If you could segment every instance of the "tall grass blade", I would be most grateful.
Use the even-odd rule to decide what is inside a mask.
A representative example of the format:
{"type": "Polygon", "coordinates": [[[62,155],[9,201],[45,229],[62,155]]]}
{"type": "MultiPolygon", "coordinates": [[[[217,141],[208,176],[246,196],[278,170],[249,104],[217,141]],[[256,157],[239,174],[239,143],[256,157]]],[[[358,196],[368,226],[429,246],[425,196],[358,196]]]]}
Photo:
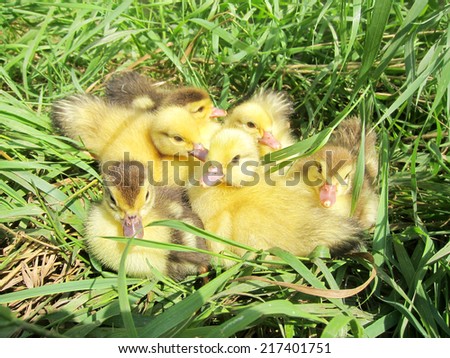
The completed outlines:
{"type": "Polygon", "coordinates": [[[138,335],[131,312],[130,302],[129,301],[127,285],[126,268],[126,259],[131,247],[132,240],[128,239],[125,248],[121,257],[118,274],[118,279],[117,283],[118,289],[120,311],[124,324],[125,328],[127,332],[127,337],[134,338],[138,337],[138,335]]]}

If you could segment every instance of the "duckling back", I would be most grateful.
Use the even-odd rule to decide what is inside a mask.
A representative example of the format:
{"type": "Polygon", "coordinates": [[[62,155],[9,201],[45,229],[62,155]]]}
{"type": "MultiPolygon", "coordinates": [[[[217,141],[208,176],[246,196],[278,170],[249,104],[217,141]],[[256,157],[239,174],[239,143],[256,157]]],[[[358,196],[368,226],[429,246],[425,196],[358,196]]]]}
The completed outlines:
{"type": "Polygon", "coordinates": [[[106,84],[105,94],[109,102],[131,108],[140,110],[153,111],[166,106],[170,106],[185,107],[194,112],[206,110],[208,108],[199,108],[204,105],[210,100],[207,92],[198,88],[190,87],[183,87],[175,88],[164,85],[153,80],[134,71],[127,71],[117,74],[110,80],[106,84]],[[198,109],[193,107],[198,105],[198,109]]]}
{"type": "Polygon", "coordinates": [[[154,81],[133,71],[126,71],[115,75],[106,84],[105,94],[109,102],[119,105],[145,111],[152,111],[157,109],[161,104],[168,93],[161,84],[154,81]]]}
{"type": "MultiPolygon", "coordinates": [[[[206,188],[189,188],[193,210],[198,213],[204,224],[206,229],[236,242],[259,249],[266,250],[276,246],[299,256],[307,256],[319,245],[328,247],[333,255],[337,255],[360,249],[364,244],[362,230],[357,221],[351,218],[344,218],[316,205],[313,198],[309,192],[283,186],[272,186],[263,182],[254,186],[237,188],[220,185],[216,187],[206,188]]],[[[241,255],[246,251],[237,247],[209,241],[211,251],[216,252],[229,251],[241,255]]]]}

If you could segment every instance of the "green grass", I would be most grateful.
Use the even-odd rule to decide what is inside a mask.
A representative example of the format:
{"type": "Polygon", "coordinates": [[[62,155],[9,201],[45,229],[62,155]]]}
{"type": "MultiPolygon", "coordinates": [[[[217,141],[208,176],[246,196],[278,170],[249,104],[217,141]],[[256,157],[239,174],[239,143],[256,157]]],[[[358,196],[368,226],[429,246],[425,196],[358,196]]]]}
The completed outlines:
{"type": "MultiPolygon", "coordinates": [[[[450,6],[443,1],[305,1],[197,2],[190,0],[153,2],[127,0],[122,2],[52,2],[10,1],[0,7],[0,47],[0,249],[0,336],[108,337],[449,337],[450,243],[450,164],[448,159],[450,116],[450,6]],[[309,258],[297,258],[279,251],[280,267],[266,266],[263,253],[254,261],[236,257],[237,265],[224,272],[219,267],[206,285],[193,276],[178,284],[156,273],[156,280],[136,280],[105,271],[86,253],[83,238],[83,225],[90,202],[101,198],[101,187],[95,162],[71,140],[56,135],[48,119],[51,103],[71,93],[88,92],[102,96],[104,82],[113,72],[129,68],[170,83],[207,87],[217,105],[228,109],[261,87],[287,91],[295,101],[294,130],[303,142],[277,154],[279,158],[305,152],[324,142],[330,130],[349,114],[360,113],[367,126],[378,132],[380,157],[380,203],[376,229],[370,234],[372,251],[379,273],[367,289],[349,298],[321,298],[264,281],[238,281],[239,277],[254,275],[267,279],[336,290],[357,287],[368,279],[372,265],[355,258],[328,260],[318,253],[309,258]]],[[[210,240],[220,239],[203,233],[210,240]]]]}

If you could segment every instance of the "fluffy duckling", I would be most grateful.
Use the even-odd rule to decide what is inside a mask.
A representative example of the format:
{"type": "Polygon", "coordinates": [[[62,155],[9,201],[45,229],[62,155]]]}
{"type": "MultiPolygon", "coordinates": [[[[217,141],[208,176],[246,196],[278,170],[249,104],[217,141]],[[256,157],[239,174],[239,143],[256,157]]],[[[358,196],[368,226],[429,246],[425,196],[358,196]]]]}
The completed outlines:
{"type": "Polygon", "coordinates": [[[225,118],[225,126],[231,128],[240,128],[251,134],[259,143],[259,152],[260,156],[264,155],[270,152],[292,145],[296,141],[291,132],[289,118],[293,111],[293,104],[284,93],[277,93],[277,92],[261,90],[248,100],[237,106],[231,111],[230,115],[225,118]]]}
{"type": "MultiPolygon", "coordinates": [[[[355,176],[360,137],[357,138],[358,128],[353,118],[342,122],[343,126],[339,126],[329,142],[322,148],[310,157],[303,158],[294,163],[288,174],[291,179],[295,177],[295,181],[301,180],[316,198],[316,203],[340,215],[347,217],[351,215],[351,210],[353,186],[355,176]],[[348,131],[348,135],[344,134],[348,131]]],[[[358,220],[364,229],[368,229],[375,224],[378,206],[378,197],[374,183],[378,166],[375,145],[376,139],[374,134],[368,134],[365,148],[366,158],[365,174],[363,183],[353,216],[358,220]]],[[[361,134],[361,127],[359,123],[359,134],[361,134]]]]}
{"type": "MultiPolygon", "coordinates": [[[[109,236],[136,238],[164,243],[174,243],[206,250],[205,240],[189,233],[161,226],[146,227],[146,225],[156,220],[177,219],[201,228],[203,227],[200,220],[183,200],[183,189],[178,187],[156,187],[149,185],[146,174],[147,169],[140,161],[123,161],[119,162],[109,162],[102,167],[105,184],[103,202],[91,206],[86,227],[87,246],[89,252],[107,268],[118,271],[121,258],[126,244],[104,238],[109,236]]],[[[151,277],[153,268],[177,280],[181,280],[188,275],[206,271],[209,263],[209,255],[196,252],[174,251],[150,248],[139,246],[132,246],[126,259],[125,269],[128,276],[137,277],[151,277]]]]}
{"type": "Polygon", "coordinates": [[[188,159],[189,155],[204,161],[207,151],[201,142],[202,135],[197,122],[185,108],[175,106],[162,108],[154,113],[141,112],[121,106],[112,105],[96,97],[85,95],[75,95],[59,101],[54,104],[52,114],[53,123],[68,137],[82,141],[87,149],[101,161],[130,159],[152,164],[154,182],[165,184],[173,184],[176,180],[180,186],[189,176],[193,167],[200,164],[196,161],[188,159]]]}
{"type": "Polygon", "coordinates": [[[182,107],[189,111],[198,122],[206,141],[222,126],[215,119],[226,115],[226,111],[215,107],[208,93],[200,88],[191,87],[171,88],[155,82],[151,79],[132,71],[123,72],[113,77],[106,85],[106,95],[109,101],[112,103],[144,111],[153,111],[168,106],[175,106],[182,107]]]}
{"type": "MultiPolygon", "coordinates": [[[[308,256],[317,245],[326,245],[334,255],[344,253],[361,246],[361,229],[356,221],[351,218],[343,218],[324,208],[317,206],[312,193],[301,185],[291,186],[275,185],[266,179],[259,169],[259,153],[253,136],[238,129],[223,129],[213,137],[207,159],[201,185],[190,187],[188,192],[193,210],[198,214],[206,229],[218,235],[255,248],[264,250],[277,246],[299,256],[308,256]]],[[[229,251],[242,255],[245,251],[237,247],[210,241],[210,249],[215,252],[229,251]]],[[[224,261],[223,265],[230,266],[232,262],[224,261]]]]}

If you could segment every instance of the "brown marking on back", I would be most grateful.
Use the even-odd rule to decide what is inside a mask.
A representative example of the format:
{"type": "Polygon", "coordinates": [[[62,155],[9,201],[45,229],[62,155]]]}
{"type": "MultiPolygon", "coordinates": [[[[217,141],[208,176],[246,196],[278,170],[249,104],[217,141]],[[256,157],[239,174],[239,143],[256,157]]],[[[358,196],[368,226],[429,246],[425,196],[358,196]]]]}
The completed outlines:
{"type": "Polygon", "coordinates": [[[165,203],[170,202],[182,202],[182,197],[184,189],[181,187],[159,186],[155,188],[155,202],[160,204],[164,207],[168,205],[164,205],[165,203]]]}
{"type": "MultiPolygon", "coordinates": [[[[184,222],[191,224],[199,228],[204,228],[200,219],[192,210],[188,202],[185,188],[175,187],[155,187],[156,191],[155,196],[155,207],[161,212],[162,216],[168,219],[179,219],[184,222]],[[176,217],[169,209],[171,203],[177,203],[183,208],[183,212],[180,218],[176,217]]],[[[180,280],[190,274],[196,274],[202,270],[204,270],[208,267],[210,260],[210,255],[196,252],[182,251],[173,250],[169,252],[167,266],[169,275],[176,280],[180,280]]],[[[179,245],[188,245],[186,238],[190,238],[189,242],[192,242],[192,238],[193,234],[180,230],[174,229],[170,229],[170,242],[179,245]]],[[[208,250],[205,239],[195,236],[195,247],[205,250],[208,250]]]]}
{"type": "Polygon", "coordinates": [[[344,240],[338,238],[335,244],[331,245],[330,250],[331,257],[335,257],[344,256],[352,253],[359,252],[365,249],[368,242],[367,239],[366,234],[364,233],[358,220],[354,218],[346,218],[341,223],[349,228],[349,237],[344,240]]]}
{"type": "MultiPolygon", "coordinates": [[[[190,274],[197,274],[208,267],[210,262],[210,256],[207,254],[197,252],[181,251],[175,251],[173,250],[169,252],[168,259],[167,268],[170,276],[176,280],[180,280],[190,274]]],[[[188,234],[174,229],[171,232],[171,239],[172,243],[183,244],[183,236],[188,234]]],[[[202,238],[197,237],[197,247],[204,250],[207,250],[205,240],[202,238]]]]}

